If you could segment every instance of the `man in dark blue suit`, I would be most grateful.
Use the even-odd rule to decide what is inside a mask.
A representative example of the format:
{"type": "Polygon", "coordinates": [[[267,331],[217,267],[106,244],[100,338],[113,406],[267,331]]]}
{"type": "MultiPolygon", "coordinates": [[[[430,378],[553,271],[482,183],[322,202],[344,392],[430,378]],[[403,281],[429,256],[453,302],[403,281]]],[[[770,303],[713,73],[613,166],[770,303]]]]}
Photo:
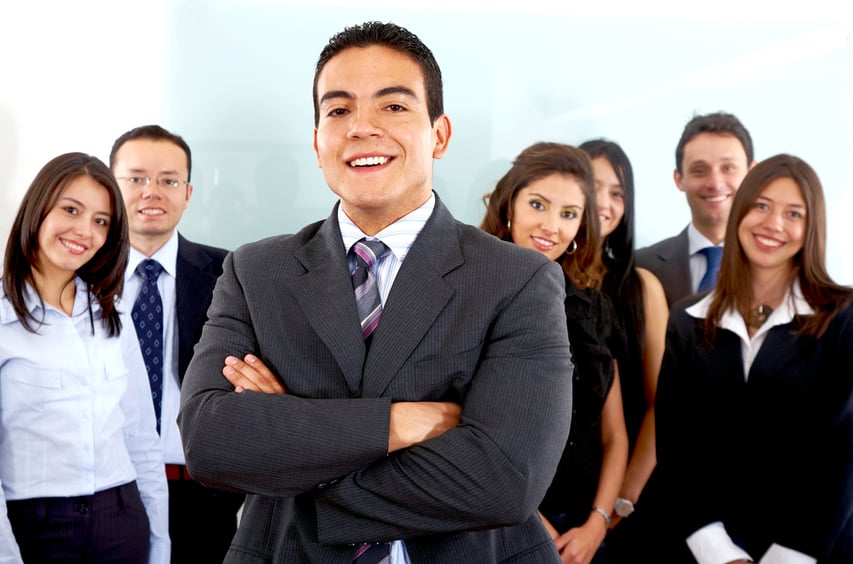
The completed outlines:
{"type": "MultiPolygon", "coordinates": [[[[704,249],[710,247],[721,247],[733,198],[747,172],[755,163],[751,136],[741,122],[732,114],[718,112],[704,115],[697,115],[686,124],[675,151],[676,165],[673,175],[676,186],[684,193],[691,212],[691,223],[679,234],[636,251],[636,264],[651,271],[661,281],[670,307],[680,299],[705,289],[702,285],[709,265],[704,249]]],[[[715,280],[716,270],[711,274],[711,280],[715,280]]]]}
{"type": "Polygon", "coordinates": [[[147,125],[130,130],[115,141],[110,154],[110,166],[120,185],[129,219],[131,249],[125,281],[124,307],[134,307],[144,283],[139,266],[153,259],[159,267],[156,285],[162,309],[162,323],[157,325],[161,344],[156,361],[151,356],[150,347],[142,347],[147,367],[153,362],[161,367],[152,383],[153,400],[157,412],[169,486],[169,516],[173,563],[218,563],[222,561],[236,529],[237,513],[244,496],[206,488],[192,479],[186,470],[184,455],[176,421],[183,378],[204,325],[216,280],[221,273],[226,250],[190,242],[177,232],[177,226],[192,197],[190,148],[184,139],[156,125],[147,125]]]}

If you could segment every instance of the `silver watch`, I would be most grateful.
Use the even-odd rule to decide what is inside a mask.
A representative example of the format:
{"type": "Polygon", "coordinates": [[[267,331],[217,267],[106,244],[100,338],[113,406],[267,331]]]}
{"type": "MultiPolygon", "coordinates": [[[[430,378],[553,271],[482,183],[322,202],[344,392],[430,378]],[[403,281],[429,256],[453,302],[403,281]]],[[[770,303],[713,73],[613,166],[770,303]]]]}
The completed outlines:
{"type": "Polygon", "coordinates": [[[615,501],[614,511],[617,515],[623,518],[627,517],[634,512],[634,504],[629,500],[619,497],[615,501]]]}

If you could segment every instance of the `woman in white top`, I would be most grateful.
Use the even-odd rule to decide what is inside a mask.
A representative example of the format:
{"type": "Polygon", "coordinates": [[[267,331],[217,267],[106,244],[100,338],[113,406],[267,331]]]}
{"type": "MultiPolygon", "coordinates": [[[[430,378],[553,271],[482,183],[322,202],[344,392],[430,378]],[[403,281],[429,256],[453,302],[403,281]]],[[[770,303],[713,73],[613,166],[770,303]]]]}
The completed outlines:
{"type": "Polygon", "coordinates": [[[12,529],[15,542],[0,542],[0,562],[14,562],[19,558],[34,562],[169,562],[167,487],[146,372],[134,331],[121,331],[130,324],[116,298],[121,294],[128,252],[127,217],[118,187],[108,168],[99,159],[80,153],[68,153],[53,159],[42,168],[25,194],[7,242],[0,299],[0,502],[6,506],[6,516],[0,511],[0,531],[12,529]]]}
{"type": "Polygon", "coordinates": [[[687,562],[691,557],[701,564],[745,561],[788,564],[853,562],[853,309],[853,289],[834,283],[825,267],[826,226],[824,196],[818,176],[806,162],[788,155],[777,155],[757,164],[746,176],[733,200],[716,288],[709,295],[675,305],[671,314],[656,403],[658,472],[665,490],[666,512],[672,517],[664,533],[673,535],[670,546],[659,545],[660,562],[687,562]],[[666,549],[684,553],[683,559],[666,549]]]}

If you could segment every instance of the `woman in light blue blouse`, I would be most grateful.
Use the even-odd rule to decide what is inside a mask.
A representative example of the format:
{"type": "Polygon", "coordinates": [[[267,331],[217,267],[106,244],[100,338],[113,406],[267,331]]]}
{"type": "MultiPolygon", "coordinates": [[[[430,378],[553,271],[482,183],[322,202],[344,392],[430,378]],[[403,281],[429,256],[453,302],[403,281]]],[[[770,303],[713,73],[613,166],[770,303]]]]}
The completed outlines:
{"type": "Polygon", "coordinates": [[[68,153],[52,159],[41,169],[25,195],[8,238],[0,298],[0,502],[6,506],[6,516],[0,511],[0,534],[13,533],[15,542],[0,543],[0,562],[36,562],[169,562],[167,487],[146,372],[133,330],[121,331],[130,324],[119,301],[128,254],[127,217],[118,187],[108,168],[99,159],[80,153],[68,153]]]}

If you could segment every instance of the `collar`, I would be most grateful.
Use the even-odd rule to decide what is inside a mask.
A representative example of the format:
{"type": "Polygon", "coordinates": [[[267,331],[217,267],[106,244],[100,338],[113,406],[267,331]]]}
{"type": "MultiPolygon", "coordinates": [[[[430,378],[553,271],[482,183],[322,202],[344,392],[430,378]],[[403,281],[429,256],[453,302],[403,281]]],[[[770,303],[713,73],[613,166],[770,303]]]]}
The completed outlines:
{"type": "MultiPolygon", "coordinates": [[[[792,285],[787,291],[779,307],[774,310],[762,326],[758,329],[753,337],[749,337],[745,321],[738,311],[732,310],[725,311],[720,321],[719,327],[732,331],[747,342],[768,331],[775,326],[790,323],[796,315],[813,315],[814,311],[802,295],[799,280],[795,280],[792,285]]],[[[707,317],[708,309],[715,291],[713,291],[685,310],[687,314],[698,319],[703,319],[707,317]]]]}
{"type": "Polygon", "coordinates": [[[176,229],[167,242],[150,257],[147,257],[133,247],[130,248],[128,260],[128,267],[125,274],[126,281],[134,275],[139,264],[146,258],[151,258],[160,263],[165,271],[174,278],[176,278],[176,268],[178,249],[178,233],[176,229]]]}
{"type": "MultiPolygon", "coordinates": [[[[688,237],[688,246],[689,256],[693,256],[705,247],[717,246],[701,233],[697,229],[691,221],[687,229],[688,237]]],[[[722,243],[718,246],[722,247],[722,243]]]]}
{"type": "MultiPolygon", "coordinates": [[[[76,289],[76,293],[71,317],[75,317],[80,314],[86,312],[89,305],[89,294],[87,285],[80,277],[75,276],[74,281],[76,289]]],[[[35,314],[42,310],[42,304],[34,288],[27,282],[24,292],[24,300],[26,309],[37,319],[41,316],[35,314]]],[[[10,300],[3,291],[0,303],[0,323],[5,324],[12,322],[19,322],[10,300]]],[[[97,301],[93,301],[91,305],[92,311],[97,316],[101,309],[100,305],[97,301]]],[[[44,304],[44,309],[56,309],[47,304],[44,304]]]]}
{"type": "Polygon", "coordinates": [[[434,191],[428,200],[422,205],[383,229],[374,236],[369,237],[362,232],[343,211],[342,206],[338,205],[337,217],[344,247],[346,253],[358,241],[363,238],[373,239],[379,239],[389,247],[398,260],[403,261],[414,242],[434,210],[436,199],[434,191]]]}

